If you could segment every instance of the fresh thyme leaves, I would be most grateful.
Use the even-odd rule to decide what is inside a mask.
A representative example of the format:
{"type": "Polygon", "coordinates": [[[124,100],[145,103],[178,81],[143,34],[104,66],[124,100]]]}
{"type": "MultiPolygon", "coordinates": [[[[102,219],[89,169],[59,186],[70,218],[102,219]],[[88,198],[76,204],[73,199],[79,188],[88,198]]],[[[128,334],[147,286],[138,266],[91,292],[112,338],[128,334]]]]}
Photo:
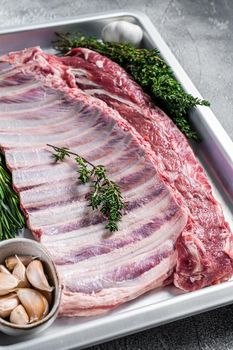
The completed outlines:
{"type": "Polygon", "coordinates": [[[61,161],[63,161],[66,156],[70,157],[70,155],[68,151],[68,148],[65,147],[63,148],[58,149],[56,153],[53,154],[53,158],[54,157],[56,162],[61,161]]]}
{"type": "Polygon", "coordinates": [[[106,170],[104,166],[100,165],[96,166],[84,158],[65,147],[61,148],[48,144],[46,145],[50,147],[56,152],[53,155],[56,162],[62,161],[67,157],[73,156],[78,165],[77,171],[79,175],[79,180],[84,184],[89,182],[93,182],[93,190],[90,195],[90,205],[93,210],[99,209],[102,214],[108,219],[108,223],[106,224],[105,228],[110,230],[112,232],[117,231],[118,227],[117,223],[121,220],[124,204],[120,189],[120,187],[113,181],[108,178],[106,170]]]}
{"type": "Polygon", "coordinates": [[[80,166],[77,171],[78,172],[80,181],[84,184],[90,182],[91,172],[88,168],[87,164],[82,157],[78,156],[75,159],[76,161],[79,165],[80,166]]]}
{"type": "Polygon", "coordinates": [[[188,114],[191,108],[200,105],[209,106],[209,101],[198,99],[185,92],[180,84],[176,79],[171,69],[160,56],[158,49],[151,50],[145,49],[137,49],[129,44],[116,43],[110,42],[102,42],[95,38],[91,37],[86,37],[81,34],[57,34],[58,39],[55,43],[55,47],[63,53],[67,52],[71,49],[77,47],[85,47],[93,50],[108,57],[123,67],[144,90],[150,95],[157,105],[163,109],[173,120],[180,130],[189,138],[198,140],[198,135],[193,129],[191,124],[188,118],[188,114]]]}
{"type": "Polygon", "coordinates": [[[13,238],[18,230],[23,228],[25,224],[24,218],[20,210],[19,199],[17,195],[12,188],[11,177],[5,165],[4,158],[1,154],[0,156],[0,240],[8,239],[13,238]]]}

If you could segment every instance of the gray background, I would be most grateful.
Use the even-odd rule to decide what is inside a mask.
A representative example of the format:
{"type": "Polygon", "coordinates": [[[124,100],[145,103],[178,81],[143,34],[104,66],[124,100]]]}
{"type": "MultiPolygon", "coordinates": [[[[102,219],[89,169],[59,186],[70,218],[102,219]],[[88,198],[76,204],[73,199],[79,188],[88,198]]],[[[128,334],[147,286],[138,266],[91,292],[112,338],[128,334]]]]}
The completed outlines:
{"type": "MultiPolygon", "coordinates": [[[[233,124],[232,120],[233,98],[233,0],[152,0],[148,1],[138,0],[117,0],[113,1],[101,0],[79,0],[75,1],[63,0],[0,0],[0,29],[8,26],[35,23],[77,15],[94,13],[100,11],[131,9],[141,10],[149,16],[188,74],[203,96],[211,102],[212,109],[233,140],[233,124]]],[[[229,306],[220,309],[136,334],[90,348],[89,350],[112,350],[116,349],[139,350],[155,349],[164,350],[183,350],[210,349],[218,350],[233,349],[233,306],[229,306]]]]}

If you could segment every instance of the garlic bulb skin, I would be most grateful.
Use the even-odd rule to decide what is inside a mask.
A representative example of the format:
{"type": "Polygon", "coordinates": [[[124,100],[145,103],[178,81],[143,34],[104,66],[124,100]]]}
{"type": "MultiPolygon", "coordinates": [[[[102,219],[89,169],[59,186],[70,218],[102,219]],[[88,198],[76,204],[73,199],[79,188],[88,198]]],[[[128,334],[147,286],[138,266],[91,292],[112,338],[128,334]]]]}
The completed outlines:
{"type": "Polygon", "coordinates": [[[107,41],[121,43],[129,43],[136,47],[138,47],[141,42],[143,36],[143,32],[142,30],[138,25],[125,21],[121,20],[123,21],[114,21],[108,24],[104,27],[102,31],[101,36],[104,41],[107,41]]]}

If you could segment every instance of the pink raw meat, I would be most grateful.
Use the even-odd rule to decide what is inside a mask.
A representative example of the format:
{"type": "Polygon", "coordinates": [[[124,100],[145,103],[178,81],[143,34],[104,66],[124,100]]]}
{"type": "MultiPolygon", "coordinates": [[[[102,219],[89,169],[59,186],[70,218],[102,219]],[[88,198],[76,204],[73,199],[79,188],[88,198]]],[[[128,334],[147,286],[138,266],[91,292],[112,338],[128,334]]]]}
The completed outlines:
{"type": "Polygon", "coordinates": [[[151,100],[120,66],[100,54],[84,48],[77,48],[70,52],[71,57],[65,57],[60,60],[72,69],[78,87],[87,93],[104,101],[115,110],[136,129],[141,136],[150,143],[157,159],[157,166],[165,181],[172,188],[181,195],[183,204],[189,208],[192,222],[192,230],[184,230],[177,242],[178,257],[174,282],[176,286],[188,291],[198,289],[230,278],[232,274],[232,234],[228,225],[225,221],[220,204],[213,197],[211,187],[202,167],[198,161],[184,136],[167,116],[161,110],[154,106],[151,100]]]}
{"type": "Polygon", "coordinates": [[[115,111],[103,102],[80,91],[75,86],[71,87],[74,78],[68,68],[63,65],[54,57],[46,55],[37,48],[33,48],[20,53],[13,54],[0,58],[15,64],[12,70],[3,71],[0,75],[0,146],[5,153],[8,166],[12,171],[14,188],[19,192],[21,204],[32,232],[47,248],[53,256],[64,285],[60,315],[81,316],[93,315],[105,312],[154,288],[165,285],[169,282],[177,261],[176,241],[190,219],[188,210],[182,203],[179,197],[164,181],[163,176],[157,168],[157,160],[149,144],[140,136],[136,130],[115,111]],[[105,221],[98,211],[93,211],[88,205],[87,197],[91,186],[78,183],[75,164],[69,158],[63,163],[55,164],[47,143],[70,147],[97,164],[105,165],[112,179],[120,184],[127,206],[117,232],[112,235],[104,229],[105,221]],[[52,65],[51,60],[57,64],[52,65]]]}

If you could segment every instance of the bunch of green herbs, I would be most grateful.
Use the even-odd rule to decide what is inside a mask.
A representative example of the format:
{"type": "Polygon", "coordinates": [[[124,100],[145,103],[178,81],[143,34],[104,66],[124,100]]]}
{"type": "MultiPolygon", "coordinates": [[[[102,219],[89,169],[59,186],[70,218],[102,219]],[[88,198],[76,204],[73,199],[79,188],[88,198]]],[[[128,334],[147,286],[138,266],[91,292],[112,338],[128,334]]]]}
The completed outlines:
{"type": "Polygon", "coordinates": [[[12,181],[11,176],[9,172],[6,167],[5,162],[3,155],[0,155],[0,240],[8,239],[15,237],[16,232],[21,229],[25,226],[25,221],[20,209],[19,199],[17,195],[12,188],[12,181]]]}
{"type": "Polygon", "coordinates": [[[209,106],[209,102],[198,98],[186,93],[179,82],[176,79],[170,67],[162,58],[157,49],[138,49],[129,44],[109,42],[103,42],[93,37],[86,37],[81,34],[58,34],[58,39],[55,43],[55,47],[63,53],[69,52],[72,48],[83,47],[91,49],[101,54],[106,56],[117,63],[127,71],[139,85],[143,88],[145,92],[149,94],[154,101],[156,105],[165,111],[187,138],[198,140],[198,136],[191,124],[189,118],[189,113],[192,108],[198,105],[209,106]]]}

